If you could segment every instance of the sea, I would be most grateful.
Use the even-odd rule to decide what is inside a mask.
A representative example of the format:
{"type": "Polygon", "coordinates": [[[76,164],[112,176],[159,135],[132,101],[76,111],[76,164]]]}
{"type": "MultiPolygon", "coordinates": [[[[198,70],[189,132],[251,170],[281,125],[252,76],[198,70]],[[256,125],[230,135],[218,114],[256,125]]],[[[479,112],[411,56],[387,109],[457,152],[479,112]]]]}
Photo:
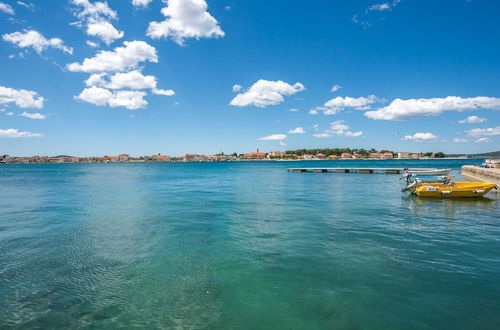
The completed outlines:
{"type": "Polygon", "coordinates": [[[481,199],[426,199],[402,193],[403,183],[399,175],[315,173],[290,173],[288,167],[422,167],[451,168],[459,181],[460,165],[481,163],[482,159],[448,160],[323,161],[282,162],[278,161],[205,163],[48,164],[0,165],[0,329],[160,328],[167,329],[500,329],[500,199],[494,192],[481,199]]]}

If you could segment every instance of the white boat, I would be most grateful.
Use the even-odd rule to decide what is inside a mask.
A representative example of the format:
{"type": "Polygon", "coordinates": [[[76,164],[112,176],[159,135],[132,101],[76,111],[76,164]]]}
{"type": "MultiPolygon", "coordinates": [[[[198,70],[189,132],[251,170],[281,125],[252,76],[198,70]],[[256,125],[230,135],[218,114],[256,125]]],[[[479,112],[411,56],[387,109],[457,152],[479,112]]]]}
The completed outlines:
{"type": "Polygon", "coordinates": [[[451,169],[431,169],[427,170],[410,170],[407,172],[413,176],[418,176],[416,177],[423,176],[435,176],[448,175],[451,171],[451,169]]]}
{"type": "Polygon", "coordinates": [[[443,175],[441,176],[421,176],[423,177],[412,176],[411,179],[413,181],[424,183],[430,183],[441,182],[445,182],[448,177],[449,176],[443,175]]]}

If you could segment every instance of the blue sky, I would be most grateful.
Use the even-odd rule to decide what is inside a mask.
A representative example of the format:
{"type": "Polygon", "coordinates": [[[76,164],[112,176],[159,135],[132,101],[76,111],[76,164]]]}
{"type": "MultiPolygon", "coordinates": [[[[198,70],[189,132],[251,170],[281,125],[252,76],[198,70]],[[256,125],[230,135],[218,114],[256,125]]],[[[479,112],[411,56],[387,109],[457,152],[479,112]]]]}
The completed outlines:
{"type": "Polygon", "coordinates": [[[0,154],[19,155],[46,155],[67,154],[79,156],[129,153],[133,155],[198,153],[205,154],[294,149],[298,148],[341,147],[390,149],[397,151],[487,152],[500,149],[500,23],[497,18],[500,2],[492,0],[431,0],[371,1],[326,0],[322,1],[270,0],[112,0],[105,2],[87,0],[29,1],[0,0],[0,154]]]}

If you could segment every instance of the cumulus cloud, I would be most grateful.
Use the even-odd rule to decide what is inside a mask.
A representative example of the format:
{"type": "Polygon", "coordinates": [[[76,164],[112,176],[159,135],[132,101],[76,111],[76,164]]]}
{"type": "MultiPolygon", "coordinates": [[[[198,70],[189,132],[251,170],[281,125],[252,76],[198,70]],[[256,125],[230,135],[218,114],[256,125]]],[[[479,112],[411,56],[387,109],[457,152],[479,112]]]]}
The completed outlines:
{"type": "Polygon", "coordinates": [[[240,85],[236,84],[234,86],[233,84],[232,91],[234,92],[238,92],[242,90],[240,89],[244,88],[240,85]]]}
{"type": "Polygon", "coordinates": [[[112,51],[101,51],[91,58],[85,58],[81,64],[76,62],[67,65],[67,70],[75,72],[85,72],[89,73],[111,71],[122,71],[135,68],[137,67],[139,63],[146,61],[157,63],[158,59],[157,53],[154,47],[143,41],[125,41],[123,47],[117,47],[112,51]]]}
{"type": "Polygon", "coordinates": [[[114,41],[123,37],[125,32],[121,31],[118,31],[112,24],[107,21],[97,21],[99,22],[88,23],[86,32],[90,36],[95,36],[100,38],[108,45],[114,41]]]}
{"type": "Polygon", "coordinates": [[[335,92],[341,89],[343,87],[337,84],[335,84],[335,86],[334,84],[330,90],[331,92],[335,92]]]}
{"type": "Polygon", "coordinates": [[[309,113],[315,115],[322,111],[326,115],[333,115],[347,108],[350,108],[358,110],[367,110],[371,108],[371,104],[378,102],[378,98],[374,95],[370,95],[367,97],[360,97],[356,98],[348,97],[343,97],[339,96],[332,99],[328,101],[323,105],[310,110],[309,113]]]}
{"type": "Polygon", "coordinates": [[[116,90],[117,89],[131,89],[136,90],[151,89],[154,94],[160,95],[171,96],[175,95],[174,91],[169,89],[167,90],[157,88],[157,80],[155,76],[149,75],[144,75],[138,70],[135,70],[127,72],[120,72],[110,75],[107,73],[100,73],[92,74],[85,82],[86,86],[90,87],[93,86],[116,90]]]}
{"type": "Polygon", "coordinates": [[[166,6],[160,12],[167,18],[163,21],[159,22],[154,21],[150,23],[147,32],[147,36],[156,39],[169,37],[182,46],[186,38],[194,38],[198,39],[203,38],[220,37],[225,36],[217,21],[207,10],[208,6],[205,0],[166,0],[166,6]]]}
{"type": "Polygon", "coordinates": [[[44,98],[39,96],[37,92],[27,90],[19,89],[15,89],[7,87],[0,86],[0,104],[5,104],[12,103],[16,104],[19,108],[43,108],[44,98]]]}
{"type": "Polygon", "coordinates": [[[458,123],[465,124],[473,124],[485,122],[488,119],[477,117],[479,116],[471,115],[473,116],[468,116],[468,117],[462,120],[458,121],[458,123]]]}
{"type": "Polygon", "coordinates": [[[3,2],[0,2],[0,12],[6,13],[6,14],[10,15],[14,15],[15,13],[14,9],[9,5],[3,2]]]}
{"type": "Polygon", "coordinates": [[[275,105],[284,101],[284,96],[288,96],[293,95],[305,89],[304,85],[298,82],[292,85],[282,81],[270,81],[261,79],[255,83],[246,91],[235,96],[230,103],[231,105],[241,107],[250,105],[254,105],[258,107],[265,107],[269,105],[275,105]]]}
{"type": "Polygon", "coordinates": [[[267,136],[258,138],[257,140],[266,141],[281,141],[286,139],[287,137],[287,135],[283,134],[274,134],[267,136]]]}
{"type": "Polygon", "coordinates": [[[78,96],[74,97],[79,100],[80,100],[100,106],[107,105],[111,107],[124,107],[130,110],[134,110],[144,108],[148,103],[144,100],[145,92],[139,91],[122,91],[112,92],[104,88],[102,88],[93,86],[89,88],[85,88],[78,96]]]}
{"type": "Polygon", "coordinates": [[[301,127],[297,127],[297,128],[289,130],[288,133],[291,134],[303,134],[307,132],[301,127]]]}
{"type": "Polygon", "coordinates": [[[467,139],[455,138],[451,141],[454,143],[464,143],[469,141],[467,139]]]}
{"type": "Polygon", "coordinates": [[[25,30],[22,32],[14,32],[9,34],[5,34],[2,36],[3,40],[11,43],[21,48],[25,48],[29,47],[34,49],[38,54],[40,54],[49,48],[53,48],[58,49],[68,54],[73,54],[73,48],[65,46],[63,41],[59,38],[53,38],[47,39],[41,34],[37,31],[33,30],[25,30]]]}
{"type": "Polygon", "coordinates": [[[340,120],[332,122],[331,122],[329,126],[329,129],[321,133],[313,134],[314,137],[319,138],[326,138],[331,137],[335,135],[339,136],[352,137],[358,137],[363,135],[363,132],[361,131],[354,132],[349,130],[349,126],[345,124],[345,120],[340,120]]]}
{"type": "Polygon", "coordinates": [[[436,141],[438,138],[439,137],[431,133],[416,133],[413,135],[406,135],[402,140],[412,141],[419,142],[423,142],[436,141]]]}
{"type": "Polygon", "coordinates": [[[117,13],[108,6],[107,2],[96,2],[92,3],[87,0],[72,0],[73,4],[80,7],[80,10],[74,14],[80,20],[74,24],[81,27],[86,27],[86,31],[87,35],[94,36],[99,38],[108,45],[114,41],[123,37],[125,33],[116,29],[109,21],[110,20],[117,19],[117,13]]]}
{"type": "Polygon", "coordinates": [[[31,113],[23,112],[19,115],[31,119],[42,120],[47,118],[47,115],[39,113],[31,113]]]}
{"type": "Polygon", "coordinates": [[[454,96],[449,96],[444,98],[414,99],[403,100],[398,98],[394,100],[387,106],[372,111],[368,111],[364,114],[369,118],[377,120],[392,120],[397,121],[413,119],[425,116],[435,116],[447,111],[466,111],[480,109],[489,109],[500,110],[500,98],[486,97],[482,97],[465,98],[454,96]]]}
{"type": "Polygon", "coordinates": [[[146,7],[150,4],[149,3],[153,1],[154,0],[132,0],[132,3],[134,7],[146,7]]]}
{"type": "Polygon", "coordinates": [[[43,137],[43,135],[44,134],[19,131],[18,129],[14,129],[10,128],[12,129],[0,129],[0,138],[20,138],[39,137],[43,137]]]}
{"type": "Polygon", "coordinates": [[[492,141],[488,138],[484,137],[482,138],[480,138],[475,141],[475,143],[487,143],[492,141]]]}
{"type": "Polygon", "coordinates": [[[493,128],[477,128],[466,131],[466,132],[469,136],[476,137],[489,136],[493,136],[500,135],[500,126],[497,126],[493,128]]]}

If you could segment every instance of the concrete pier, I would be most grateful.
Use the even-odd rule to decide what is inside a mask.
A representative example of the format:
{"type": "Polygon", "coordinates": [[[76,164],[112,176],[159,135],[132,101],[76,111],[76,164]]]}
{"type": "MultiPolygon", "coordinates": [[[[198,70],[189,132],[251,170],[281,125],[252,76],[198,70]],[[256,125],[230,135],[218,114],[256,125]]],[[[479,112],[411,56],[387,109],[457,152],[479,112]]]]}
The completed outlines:
{"type": "Polygon", "coordinates": [[[477,166],[469,165],[462,166],[461,175],[466,178],[475,181],[479,181],[484,182],[493,183],[500,187],[500,169],[496,168],[485,168],[477,166]]]}
{"type": "MultiPolygon", "coordinates": [[[[334,167],[332,168],[289,168],[288,170],[289,172],[310,173],[349,173],[372,174],[404,174],[404,168],[338,168],[334,167]]],[[[420,171],[418,170],[426,171],[431,170],[435,170],[437,169],[421,168],[410,168],[407,170],[414,171],[420,171]]]]}

